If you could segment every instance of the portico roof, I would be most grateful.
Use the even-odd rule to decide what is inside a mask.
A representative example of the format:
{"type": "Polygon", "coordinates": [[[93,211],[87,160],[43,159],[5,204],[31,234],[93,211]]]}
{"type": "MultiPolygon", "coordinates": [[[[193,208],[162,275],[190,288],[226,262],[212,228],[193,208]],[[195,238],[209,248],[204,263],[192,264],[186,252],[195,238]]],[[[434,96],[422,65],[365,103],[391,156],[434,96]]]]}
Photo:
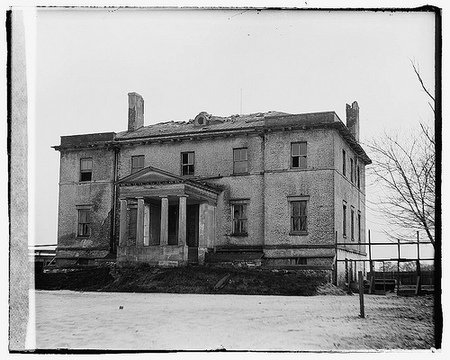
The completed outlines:
{"type": "Polygon", "coordinates": [[[186,179],[169,172],[149,166],[140,170],[133,174],[127,176],[117,181],[117,184],[129,185],[155,183],[177,183],[184,182],[186,179]]]}
{"type": "Polygon", "coordinates": [[[204,182],[197,181],[193,179],[185,178],[163,170],[148,166],[133,174],[126,176],[115,183],[120,186],[120,197],[140,197],[155,198],[163,196],[181,196],[186,195],[202,201],[206,201],[215,203],[217,200],[217,195],[222,191],[204,182]]]}

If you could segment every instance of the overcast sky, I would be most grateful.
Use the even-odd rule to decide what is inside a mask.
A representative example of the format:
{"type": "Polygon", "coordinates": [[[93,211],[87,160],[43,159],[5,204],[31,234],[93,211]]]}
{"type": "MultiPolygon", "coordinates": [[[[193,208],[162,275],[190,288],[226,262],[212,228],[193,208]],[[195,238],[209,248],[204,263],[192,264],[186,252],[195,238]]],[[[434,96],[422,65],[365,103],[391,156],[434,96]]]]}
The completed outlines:
{"type": "MultiPolygon", "coordinates": [[[[430,13],[341,11],[171,10],[102,10],[39,10],[36,17],[35,130],[30,143],[34,147],[35,191],[34,212],[36,244],[55,244],[57,240],[59,153],[49,147],[60,144],[60,136],[108,131],[121,131],[127,128],[128,92],[139,92],[145,99],[145,125],[172,120],[190,120],[202,111],[222,116],[240,113],[242,92],[242,113],[274,110],[295,113],[322,111],[335,111],[345,123],[345,105],[356,100],[360,107],[360,130],[362,143],[385,131],[410,132],[421,121],[431,120],[432,114],[411,66],[411,59],[415,62],[429,90],[434,93],[434,15],[430,13]]],[[[367,228],[372,230],[372,241],[385,240],[373,203],[367,205],[367,228]]]]}

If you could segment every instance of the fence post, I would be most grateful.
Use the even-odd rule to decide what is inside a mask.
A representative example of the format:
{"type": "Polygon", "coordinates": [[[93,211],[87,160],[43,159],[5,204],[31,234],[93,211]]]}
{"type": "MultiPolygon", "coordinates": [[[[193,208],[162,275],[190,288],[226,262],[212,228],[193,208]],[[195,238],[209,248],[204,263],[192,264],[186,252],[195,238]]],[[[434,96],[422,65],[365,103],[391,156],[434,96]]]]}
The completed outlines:
{"type": "Polygon", "coordinates": [[[415,296],[420,295],[421,289],[421,276],[419,276],[421,275],[417,276],[416,283],[415,296]]]}
{"type": "Polygon", "coordinates": [[[368,233],[368,240],[369,246],[368,244],[369,254],[369,262],[370,278],[370,282],[369,293],[372,294],[374,293],[374,281],[375,276],[373,266],[371,250],[371,233],[369,228],[368,233]]]}
{"type": "Polygon", "coordinates": [[[345,258],[345,270],[347,286],[347,293],[351,294],[352,292],[351,293],[350,281],[351,279],[349,267],[349,259],[347,258],[345,258]]]}
{"type": "Polygon", "coordinates": [[[397,295],[399,295],[400,291],[400,260],[401,256],[400,251],[400,241],[398,238],[398,251],[397,268],[397,295]]]}
{"type": "Polygon", "coordinates": [[[420,255],[420,248],[419,231],[417,231],[417,257],[416,268],[417,274],[416,291],[416,295],[419,295],[421,291],[421,274],[420,255]]]}
{"type": "Polygon", "coordinates": [[[358,271],[359,292],[360,306],[360,316],[361,318],[365,318],[364,303],[364,291],[363,280],[362,271],[358,271]]]}

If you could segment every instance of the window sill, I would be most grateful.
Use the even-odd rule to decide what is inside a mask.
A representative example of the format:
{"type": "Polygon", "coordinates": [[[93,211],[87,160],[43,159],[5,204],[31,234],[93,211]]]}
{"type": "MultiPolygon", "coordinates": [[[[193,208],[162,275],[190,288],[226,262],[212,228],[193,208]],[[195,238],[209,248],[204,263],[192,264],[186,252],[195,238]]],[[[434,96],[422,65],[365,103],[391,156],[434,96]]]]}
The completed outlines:
{"type": "Polygon", "coordinates": [[[234,233],[229,236],[238,237],[248,237],[248,233],[234,233]]]}
{"type": "Polygon", "coordinates": [[[86,239],[90,237],[90,235],[77,235],[77,238],[84,239],[86,239]]]}
{"type": "Polygon", "coordinates": [[[306,171],[309,169],[307,168],[294,168],[291,167],[287,170],[290,171],[306,171]]]}
{"type": "Polygon", "coordinates": [[[292,236],[304,236],[308,235],[308,231],[302,231],[300,232],[290,232],[289,235],[292,236]]]}
{"type": "Polygon", "coordinates": [[[232,173],[231,176],[243,176],[250,175],[250,173],[248,172],[243,172],[241,173],[232,173]]]}

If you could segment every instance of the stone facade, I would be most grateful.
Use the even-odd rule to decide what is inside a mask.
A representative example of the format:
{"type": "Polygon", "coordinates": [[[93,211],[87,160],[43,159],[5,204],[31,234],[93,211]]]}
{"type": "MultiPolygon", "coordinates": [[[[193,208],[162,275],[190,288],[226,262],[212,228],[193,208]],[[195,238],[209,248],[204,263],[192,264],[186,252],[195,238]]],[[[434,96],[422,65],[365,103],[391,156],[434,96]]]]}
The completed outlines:
{"type": "MultiPolygon", "coordinates": [[[[60,164],[58,235],[57,255],[60,264],[72,264],[76,258],[85,260],[97,258],[102,258],[108,255],[111,249],[111,237],[114,182],[113,166],[110,165],[114,160],[114,152],[109,149],[101,147],[94,149],[85,148],[78,150],[61,151],[60,164]],[[78,210],[91,209],[91,227],[90,236],[78,236],[78,210]],[[90,181],[81,181],[79,169],[81,159],[92,158],[92,177],[90,181]]],[[[89,144],[95,137],[91,136],[86,140],[89,144]]]]}
{"type": "Polygon", "coordinates": [[[57,257],[61,264],[87,259],[91,262],[115,253],[118,264],[139,263],[170,266],[186,264],[190,262],[204,263],[206,255],[219,251],[252,251],[262,253],[260,263],[270,266],[294,266],[301,268],[334,270],[335,281],[348,281],[351,272],[364,268],[361,262],[349,261],[365,258],[365,236],[365,166],[372,163],[359,144],[359,108],[356,102],[347,106],[347,127],[334,112],[306,114],[290,114],[274,112],[225,117],[216,117],[203,112],[189,122],[172,122],[143,126],[143,100],[138,93],[129,93],[130,106],[127,132],[62,137],[61,144],[55,147],[61,154],[59,225],[57,257]],[[86,166],[92,175],[82,174],[86,166]],[[86,210],[90,217],[86,225],[86,210]]]}

